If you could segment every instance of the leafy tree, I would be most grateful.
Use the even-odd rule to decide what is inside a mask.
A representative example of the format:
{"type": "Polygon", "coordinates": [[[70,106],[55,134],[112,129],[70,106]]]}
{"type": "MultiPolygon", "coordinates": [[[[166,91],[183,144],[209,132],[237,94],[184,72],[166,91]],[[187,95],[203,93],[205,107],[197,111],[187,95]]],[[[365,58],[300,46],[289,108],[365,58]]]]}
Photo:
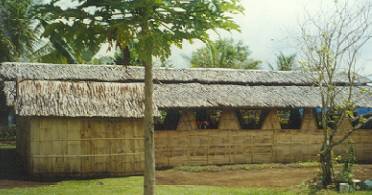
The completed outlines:
{"type": "Polygon", "coordinates": [[[354,87],[357,82],[357,77],[354,68],[358,59],[358,54],[360,50],[367,42],[371,38],[372,28],[371,30],[372,21],[370,17],[372,5],[369,3],[361,5],[355,4],[352,7],[349,1],[343,2],[335,2],[334,11],[324,11],[308,17],[305,24],[301,26],[301,35],[299,44],[303,55],[301,63],[306,70],[311,71],[314,76],[314,85],[318,87],[321,100],[322,111],[321,112],[321,128],[323,131],[323,139],[320,151],[321,183],[324,188],[330,185],[334,182],[333,152],[334,148],[348,140],[350,136],[355,130],[362,126],[362,122],[371,121],[372,117],[366,119],[349,129],[341,129],[342,124],[345,120],[349,122],[358,121],[362,119],[354,114],[355,106],[353,101],[354,87]],[[346,70],[346,78],[348,79],[347,90],[343,90],[336,86],[336,77],[342,70],[346,70]]]}
{"type": "Polygon", "coordinates": [[[134,47],[136,47],[132,44],[129,44],[126,48],[122,49],[119,48],[115,54],[114,58],[115,64],[127,65],[136,66],[141,66],[142,64],[140,58],[139,60],[139,55],[134,47]]]}
{"type": "Polygon", "coordinates": [[[38,6],[35,6],[33,16],[38,22],[37,28],[39,29],[41,37],[47,39],[47,41],[35,51],[34,60],[42,62],[55,63],[67,63],[71,64],[84,63],[91,63],[95,54],[99,51],[101,44],[105,39],[101,36],[97,36],[97,32],[91,30],[97,30],[97,28],[88,29],[88,27],[83,23],[72,26],[66,25],[65,20],[57,20],[49,15],[51,14],[45,14],[41,12],[38,6]]]}
{"type": "Polygon", "coordinates": [[[32,1],[30,0],[17,1],[11,0],[2,0],[0,3],[0,61],[19,61],[25,59],[32,52],[34,45],[37,40],[36,34],[32,26],[32,21],[31,17],[30,8],[32,1]]]}
{"type": "Polygon", "coordinates": [[[244,45],[242,41],[235,42],[231,39],[220,39],[220,40],[208,42],[206,46],[200,49],[199,49],[192,53],[191,62],[192,67],[217,68],[223,68],[246,69],[258,69],[261,61],[254,60],[248,57],[251,53],[248,46],[244,45]]]}
{"type": "MultiPolygon", "coordinates": [[[[67,32],[82,32],[75,28],[83,26],[84,31],[90,31],[89,36],[93,34],[96,39],[102,37],[111,42],[115,42],[123,47],[127,46],[131,43],[134,43],[134,48],[137,52],[143,66],[145,66],[145,92],[144,133],[145,159],[144,182],[144,194],[154,194],[155,172],[153,104],[153,84],[152,71],[153,57],[165,58],[169,56],[171,45],[182,46],[182,42],[186,40],[199,39],[203,41],[208,41],[208,30],[214,30],[218,28],[222,28],[228,30],[239,29],[232,19],[232,14],[240,13],[242,10],[238,0],[197,0],[189,1],[167,0],[147,0],[125,1],[103,0],[77,0],[78,4],[77,6],[63,10],[58,4],[61,0],[53,0],[49,3],[39,7],[39,14],[48,15],[51,21],[63,25],[67,32]]],[[[84,34],[79,36],[79,40],[88,43],[90,42],[84,34]]]]}

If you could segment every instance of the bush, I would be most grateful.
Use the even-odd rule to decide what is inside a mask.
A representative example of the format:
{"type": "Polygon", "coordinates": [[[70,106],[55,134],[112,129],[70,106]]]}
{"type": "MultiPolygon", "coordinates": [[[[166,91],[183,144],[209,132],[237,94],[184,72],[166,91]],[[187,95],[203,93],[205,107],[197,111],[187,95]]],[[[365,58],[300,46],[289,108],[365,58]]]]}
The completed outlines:
{"type": "Polygon", "coordinates": [[[12,127],[4,127],[0,128],[0,139],[15,139],[16,133],[16,127],[14,126],[10,126],[12,127]]]}

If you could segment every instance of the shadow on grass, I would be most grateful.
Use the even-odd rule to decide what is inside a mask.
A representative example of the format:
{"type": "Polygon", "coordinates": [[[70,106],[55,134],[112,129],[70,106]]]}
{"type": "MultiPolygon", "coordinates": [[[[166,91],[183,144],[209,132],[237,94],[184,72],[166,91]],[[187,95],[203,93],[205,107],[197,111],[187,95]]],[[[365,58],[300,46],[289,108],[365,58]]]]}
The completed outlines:
{"type": "Polygon", "coordinates": [[[52,182],[43,182],[32,180],[31,179],[31,178],[27,176],[23,170],[22,162],[21,161],[18,157],[16,151],[15,145],[7,143],[8,144],[0,143],[0,189],[5,188],[23,187],[27,187],[45,185],[52,184],[52,182]]]}
{"type": "Polygon", "coordinates": [[[25,177],[22,170],[22,165],[18,158],[17,159],[16,149],[14,148],[10,148],[6,147],[8,148],[0,148],[0,180],[9,179],[13,180],[18,179],[25,179],[25,177]]]}

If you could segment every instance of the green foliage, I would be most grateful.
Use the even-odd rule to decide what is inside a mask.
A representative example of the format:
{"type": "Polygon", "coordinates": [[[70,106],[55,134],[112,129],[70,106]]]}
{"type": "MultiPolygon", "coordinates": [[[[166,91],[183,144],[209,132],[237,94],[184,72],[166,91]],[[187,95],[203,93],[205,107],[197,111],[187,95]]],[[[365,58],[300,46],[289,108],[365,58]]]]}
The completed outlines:
{"type": "Polygon", "coordinates": [[[235,42],[230,39],[223,39],[209,42],[206,46],[192,53],[191,62],[192,67],[217,68],[224,68],[247,69],[259,69],[259,65],[262,61],[257,61],[248,57],[251,53],[248,46],[244,45],[242,41],[235,42]]]}
{"type": "Polygon", "coordinates": [[[15,139],[16,133],[16,127],[14,126],[10,126],[12,127],[1,127],[0,130],[0,139],[15,139]]]}
{"type": "MultiPolygon", "coordinates": [[[[288,56],[282,53],[280,53],[277,57],[276,63],[277,69],[277,70],[282,71],[290,71],[294,69],[295,68],[296,54],[288,55],[288,56]]],[[[271,65],[271,69],[275,69],[272,67],[271,65]]]]}
{"type": "Polygon", "coordinates": [[[39,47],[35,54],[34,60],[41,62],[52,63],[68,63],[72,64],[81,63],[91,63],[94,56],[100,48],[100,44],[103,40],[101,36],[96,37],[94,33],[89,33],[87,26],[83,25],[70,26],[66,24],[64,20],[56,20],[51,18],[50,15],[40,12],[39,6],[34,6],[33,14],[35,18],[38,22],[37,28],[42,32],[40,36],[49,40],[43,45],[39,47]]]}
{"type": "Polygon", "coordinates": [[[129,50],[127,51],[125,49],[123,50],[117,50],[113,59],[115,64],[125,64],[125,65],[130,64],[128,65],[135,66],[142,66],[140,58],[139,60],[139,55],[137,51],[134,47],[136,47],[132,44],[129,44],[127,49],[129,50]],[[131,56],[127,56],[130,59],[126,59],[126,57],[126,55],[130,55],[131,56]],[[125,51],[129,53],[127,54],[125,54],[124,51],[125,51]],[[127,64],[125,63],[126,61],[127,60],[128,60],[127,64]]]}
{"type": "Polygon", "coordinates": [[[37,39],[36,33],[32,27],[32,21],[30,12],[31,0],[16,1],[12,0],[2,0],[0,3],[0,62],[5,61],[19,61],[28,57],[32,52],[35,43],[37,39]]]}
{"type": "Polygon", "coordinates": [[[355,152],[353,145],[349,139],[349,141],[347,145],[348,146],[347,150],[344,155],[339,158],[341,158],[340,161],[343,165],[342,169],[340,173],[339,178],[340,182],[348,183],[352,185],[353,183],[352,181],[353,177],[352,168],[356,161],[355,152]]]}
{"type": "Polygon", "coordinates": [[[133,49],[139,54],[139,59],[144,59],[147,55],[159,57],[164,59],[170,55],[170,49],[171,45],[181,46],[183,40],[199,39],[203,41],[208,41],[208,30],[215,30],[219,28],[230,30],[235,30],[239,28],[232,19],[232,14],[240,13],[243,9],[240,5],[238,0],[223,0],[219,1],[213,0],[178,1],[174,0],[147,0],[125,1],[103,0],[76,0],[77,6],[64,9],[60,8],[61,0],[52,0],[50,3],[41,5],[37,7],[37,14],[39,18],[44,18],[48,24],[45,28],[46,34],[58,28],[58,34],[62,36],[67,42],[72,41],[67,39],[79,40],[82,44],[77,46],[93,47],[107,41],[111,43],[111,48],[118,47],[122,49],[129,45],[133,45],[133,49]]]}

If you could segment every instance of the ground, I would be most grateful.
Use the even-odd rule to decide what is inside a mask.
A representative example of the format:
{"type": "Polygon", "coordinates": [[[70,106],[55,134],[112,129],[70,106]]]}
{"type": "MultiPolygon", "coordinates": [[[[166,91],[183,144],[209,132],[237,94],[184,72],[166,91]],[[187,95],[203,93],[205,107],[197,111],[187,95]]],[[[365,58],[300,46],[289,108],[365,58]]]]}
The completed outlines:
{"type": "MultiPolygon", "coordinates": [[[[318,173],[318,167],[317,163],[311,162],[306,163],[282,164],[233,165],[219,166],[187,166],[164,170],[157,171],[156,177],[158,194],[307,194],[310,190],[304,185],[318,173]]],[[[57,182],[44,182],[30,181],[17,170],[18,165],[15,162],[14,148],[8,146],[0,150],[0,194],[103,194],[142,194],[142,182],[143,178],[139,176],[115,178],[83,180],[73,180],[57,182]]],[[[355,178],[363,179],[372,178],[372,165],[356,165],[354,171],[355,178]]],[[[356,194],[372,194],[372,192],[359,192],[356,194]]],[[[322,194],[331,194],[335,192],[327,191],[322,194]]]]}

